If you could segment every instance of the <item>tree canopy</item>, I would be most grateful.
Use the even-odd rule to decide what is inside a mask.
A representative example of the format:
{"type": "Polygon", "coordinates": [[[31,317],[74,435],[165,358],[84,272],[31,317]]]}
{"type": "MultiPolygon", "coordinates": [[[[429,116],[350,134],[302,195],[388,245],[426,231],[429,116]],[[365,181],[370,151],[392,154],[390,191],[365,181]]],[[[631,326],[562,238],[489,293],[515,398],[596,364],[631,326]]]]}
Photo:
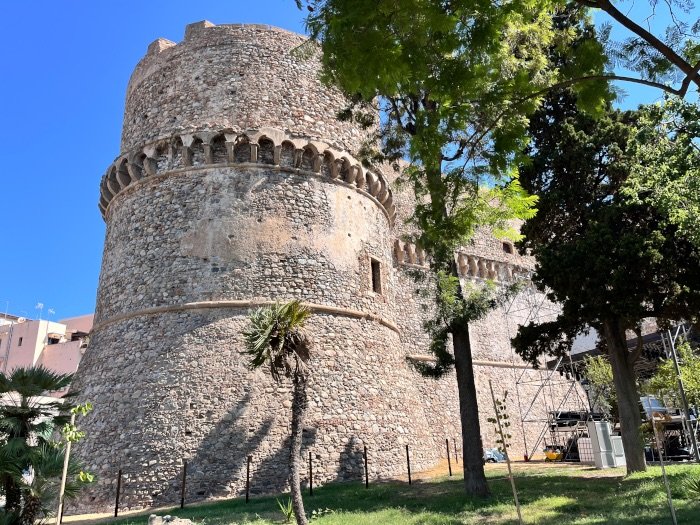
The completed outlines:
{"type": "MultiPolygon", "coordinates": [[[[340,87],[353,102],[341,116],[377,131],[361,154],[366,162],[410,160],[410,167],[402,172],[401,179],[413,188],[417,204],[411,220],[415,227],[412,240],[427,251],[435,286],[435,317],[426,325],[432,338],[431,349],[439,361],[428,372],[439,374],[455,366],[459,393],[464,451],[465,488],[472,494],[484,495],[489,492],[483,470],[479,421],[468,326],[494,303],[488,289],[480,291],[465,290],[459,278],[454,255],[456,248],[468,244],[478,226],[489,225],[508,234],[507,219],[531,217],[534,201],[521,190],[514,162],[526,144],[527,114],[536,108],[543,89],[555,80],[559,71],[549,64],[550,48],[562,45],[575,47],[577,33],[556,28],[551,16],[553,4],[548,0],[496,4],[487,1],[365,0],[326,0],[311,3],[312,13],[307,21],[313,37],[321,43],[325,79],[340,87]],[[453,354],[447,350],[451,335],[453,354]]],[[[591,40],[593,52],[580,45],[581,53],[572,52],[572,63],[596,73],[602,69],[602,48],[591,40]]]]}
{"type": "Polygon", "coordinates": [[[696,271],[700,255],[696,240],[700,227],[696,216],[700,193],[689,190],[697,183],[692,179],[700,160],[691,137],[693,123],[684,128],[676,123],[682,132],[668,132],[669,122],[694,114],[689,104],[677,101],[646,107],[635,113],[611,112],[598,120],[577,110],[574,97],[564,91],[549,97],[543,108],[531,119],[532,144],[528,149],[533,162],[520,170],[524,187],[539,198],[537,216],[526,221],[522,230],[525,237],[520,249],[529,250],[537,259],[534,282],[564,309],[556,321],[522,330],[515,343],[525,357],[533,360],[549,349],[553,341],[560,352],[567,352],[575,334],[588,326],[601,329],[601,319],[613,317],[622,319],[627,329],[633,329],[645,317],[664,319],[693,319],[700,305],[700,274],[696,271]]]}
{"type": "MultiPolygon", "coordinates": [[[[556,320],[521,327],[513,341],[516,352],[534,364],[542,354],[567,354],[575,336],[591,327],[597,330],[611,363],[629,471],[644,469],[644,459],[639,446],[639,398],[633,365],[642,350],[640,325],[644,318],[653,317],[662,325],[677,320],[695,320],[700,310],[700,248],[696,243],[694,234],[700,226],[690,215],[677,215],[668,203],[674,197],[662,188],[664,182],[675,183],[688,177],[685,167],[695,161],[684,156],[691,146],[686,132],[668,132],[666,115],[683,120],[687,103],[677,101],[632,112],[609,111],[597,119],[577,110],[575,96],[564,91],[551,94],[531,120],[532,144],[526,149],[532,160],[520,170],[523,186],[539,198],[539,214],[525,222],[522,230],[525,237],[519,247],[536,257],[536,267],[532,282],[562,308],[556,320]],[[638,333],[638,344],[628,349],[628,330],[638,333]],[[655,155],[653,150],[658,142],[667,154],[655,155]]],[[[688,209],[695,210],[700,202],[700,194],[686,193],[688,209]]]]}
{"type": "MultiPolygon", "coordinates": [[[[643,383],[642,388],[647,393],[653,395],[664,402],[667,407],[683,408],[678,381],[678,376],[672,358],[666,358],[661,361],[653,376],[643,383]]],[[[700,406],[700,357],[686,341],[677,347],[680,374],[689,406],[700,406]]]]}
{"type": "MultiPolygon", "coordinates": [[[[435,373],[456,365],[465,451],[480,442],[468,325],[489,301],[464,290],[454,260],[455,249],[468,243],[478,226],[491,225],[499,235],[518,235],[506,228],[508,218],[528,219],[529,237],[524,246],[540,258],[537,284],[565,309],[556,322],[523,329],[516,340],[523,355],[533,362],[555,342],[564,351],[569,337],[587,325],[601,324],[602,315],[613,319],[616,342],[650,309],[668,316],[696,302],[685,265],[698,257],[689,238],[676,247],[673,237],[681,231],[683,221],[662,212],[663,194],[652,207],[649,195],[631,190],[631,115],[613,114],[598,121],[577,113],[577,106],[585,106],[592,115],[605,113],[611,97],[606,81],[621,77],[610,71],[612,57],[640,75],[624,79],[684,95],[691,83],[699,84],[692,34],[669,46],[619,12],[608,0],[578,0],[572,4],[553,0],[501,3],[482,0],[296,0],[311,10],[307,22],[312,38],[321,43],[324,77],[348,94],[353,103],[341,115],[377,132],[361,153],[365,162],[410,160],[401,177],[414,189],[417,205],[411,221],[417,227],[412,240],[428,251],[436,286],[436,316],[427,326],[432,337],[431,348],[439,358],[435,373]],[[589,18],[589,8],[601,8],[637,36],[616,50],[606,47],[605,34],[596,37],[589,18]],[[526,189],[542,199],[545,212],[533,218],[535,199],[524,193],[517,173],[523,152],[540,157],[531,164],[545,169],[545,178],[530,170],[526,189]],[[546,110],[538,112],[532,125],[528,117],[549,93],[546,110]],[[683,75],[679,90],[666,83],[675,71],[683,75]],[[454,348],[454,360],[445,349],[450,334],[454,348]],[[528,148],[528,125],[536,143],[528,148]],[[630,263],[636,264],[633,278],[628,278],[630,263]]],[[[465,458],[465,484],[474,493],[486,494],[484,472],[475,477],[480,457],[465,458]]],[[[625,383],[628,400],[634,397],[634,381],[625,383]]],[[[645,184],[639,173],[636,184],[645,184]]]]}

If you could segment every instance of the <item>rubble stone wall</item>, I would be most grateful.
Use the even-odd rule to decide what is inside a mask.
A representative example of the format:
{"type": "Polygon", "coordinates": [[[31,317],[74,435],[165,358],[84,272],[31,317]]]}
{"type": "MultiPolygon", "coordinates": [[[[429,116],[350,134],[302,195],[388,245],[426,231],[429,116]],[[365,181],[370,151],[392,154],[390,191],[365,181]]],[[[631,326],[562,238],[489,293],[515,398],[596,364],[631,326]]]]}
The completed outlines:
{"type": "MultiPolygon", "coordinates": [[[[334,118],[346,102],[338,92],[319,83],[317,58],[305,56],[304,37],[266,26],[214,26],[205,22],[189,26],[182,44],[157,39],[135,70],[128,88],[121,152],[101,179],[99,205],[107,226],[94,329],[74,385],[96,408],[83,422],[88,437],[77,446],[77,453],[98,479],[76,510],[104,510],[113,506],[117,471],[123,469],[121,508],[169,505],[178,502],[183,464],[187,461],[187,500],[243,494],[247,459],[251,455],[251,489],[254,494],[282,490],[286,482],[291,396],[291,384],[275,384],[264,370],[249,371],[240,334],[253,307],[299,298],[313,311],[307,329],[313,347],[304,455],[313,455],[315,483],[362,478],[366,445],[371,479],[405,475],[407,444],[413,470],[431,468],[445,453],[445,438],[461,445],[457,390],[453,374],[438,380],[422,377],[411,364],[426,355],[429,340],[421,327],[432,311],[430,300],[418,297],[411,272],[426,272],[429,255],[410,241],[412,196],[392,183],[397,175],[386,170],[367,170],[354,157],[366,132],[334,118]],[[372,262],[380,268],[379,282],[373,279],[372,262]]],[[[510,350],[509,338],[537,299],[531,293],[471,326],[484,445],[495,446],[493,427],[485,421],[492,414],[489,379],[498,391],[516,392],[520,374],[534,374],[510,350]]],[[[464,284],[490,279],[500,283],[527,277],[533,263],[484,231],[456,255],[464,284]]],[[[544,424],[519,425],[522,408],[512,394],[508,405],[514,425],[513,454],[519,456],[534,443],[544,424]]],[[[539,402],[533,411],[543,416],[549,406],[539,402]]]]}

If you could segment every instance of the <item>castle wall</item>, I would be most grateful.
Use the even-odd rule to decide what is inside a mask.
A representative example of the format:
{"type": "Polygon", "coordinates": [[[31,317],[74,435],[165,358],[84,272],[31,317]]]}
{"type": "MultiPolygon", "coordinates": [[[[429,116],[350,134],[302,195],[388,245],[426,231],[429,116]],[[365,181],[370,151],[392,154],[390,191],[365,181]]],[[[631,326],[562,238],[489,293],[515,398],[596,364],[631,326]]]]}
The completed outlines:
{"type": "Polygon", "coordinates": [[[281,29],[260,25],[225,25],[213,26],[207,22],[188,25],[184,41],[178,44],[162,39],[152,42],[148,53],[136,67],[128,86],[122,138],[122,151],[177,133],[210,129],[230,129],[236,133],[251,128],[269,127],[287,130],[290,134],[328,141],[339,150],[357,151],[365,134],[352,124],[338,121],[334,116],[348,103],[339,91],[319,82],[316,75],[319,70],[318,51],[314,45],[299,46],[308,41],[305,37],[281,29]]]}
{"type": "MultiPolygon", "coordinates": [[[[312,341],[309,417],[304,430],[305,450],[314,456],[315,483],[362,478],[362,447],[368,446],[371,478],[405,474],[405,446],[409,444],[413,469],[431,468],[444,453],[444,438],[461,441],[457,392],[454,374],[435,380],[419,376],[411,361],[426,354],[429,341],[421,325],[433,311],[429,299],[419,298],[410,271],[426,272],[427,254],[410,243],[411,226],[404,224],[413,206],[412,196],[391,185],[394,173],[367,170],[353,157],[366,133],[334,118],[345,102],[338,92],[319,83],[318,60],[298,55],[303,37],[265,26],[213,26],[203,22],[189,26],[182,44],[157,39],[135,70],[128,88],[121,152],[100,180],[100,205],[107,227],[93,332],[74,385],[95,406],[83,424],[88,435],[76,451],[99,480],[80,501],[80,510],[105,509],[113,505],[117,469],[125,473],[121,504],[129,509],[177,502],[183,461],[188,461],[188,500],[243,494],[247,456],[251,455],[253,493],[280,491],[286,482],[291,384],[275,384],[265,371],[249,371],[240,334],[253,307],[299,298],[313,310],[307,331],[312,341]],[[380,283],[373,282],[372,261],[380,266],[380,283]]],[[[524,364],[510,353],[511,327],[500,310],[471,326],[484,444],[495,445],[493,427],[485,421],[492,414],[488,380],[511,391],[524,364]]],[[[505,282],[526,275],[533,261],[505,251],[502,242],[481,231],[473,243],[456,254],[464,283],[487,279],[505,282]]],[[[513,430],[514,454],[524,453],[524,440],[534,440],[543,426],[513,430]]],[[[511,419],[519,421],[518,405],[510,403],[511,419]]]]}
{"type": "MultiPolygon", "coordinates": [[[[97,333],[83,364],[92,374],[84,395],[100,400],[89,423],[90,437],[79,450],[92,472],[103,474],[82,503],[88,508],[107,508],[113,501],[115,486],[114,467],[123,468],[125,479],[122,504],[125,508],[169,504],[177,500],[183,459],[188,462],[188,500],[244,494],[246,457],[252,455],[251,487],[254,494],[282,490],[286,481],[291,395],[291,384],[276,385],[265,370],[250,371],[240,351],[247,310],[222,308],[169,313],[128,319],[97,333]],[[111,351],[125,346],[134,350],[127,352],[111,351]]],[[[314,351],[310,365],[309,410],[304,432],[305,448],[314,455],[316,484],[331,480],[362,479],[362,446],[369,447],[371,478],[405,470],[405,444],[411,445],[415,469],[431,467],[440,452],[424,446],[432,434],[413,387],[413,372],[406,367],[398,334],[372,321],[345,318],[337,315],[314,315],[308,325],[314,351]]]]}

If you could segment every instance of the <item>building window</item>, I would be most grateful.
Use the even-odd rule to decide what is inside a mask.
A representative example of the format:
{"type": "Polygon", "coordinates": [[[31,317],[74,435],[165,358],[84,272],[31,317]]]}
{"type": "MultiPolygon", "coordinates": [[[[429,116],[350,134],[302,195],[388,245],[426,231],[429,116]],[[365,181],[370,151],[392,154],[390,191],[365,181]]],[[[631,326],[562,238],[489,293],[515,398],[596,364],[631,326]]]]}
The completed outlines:
{"type": "Polygon", "coordinates": [[[507,242],[503,242],[502,244],[502,248],[504,252],[508,254],[514,254],[513,245],[507,242]]]}
{"type": "Polygon", "coordinates": [[[372,288],[375,293],[380,294],[382,293],[381,280],[381,269],[380,262],[374,259],[370,259],[371,264],[371,268],[372,288]]]}
{"type": "Polygon", "coordinates": [[[60,338],[52,337],[48,337],[48,345],[51,345],[60,343],[60,338]]]}
{"type": "Polygon", "coordinates": [[[19,337],[18,341],[18,345],[17,345],[18,347],[22,346],[23,338],[24,337],[19,337]]]}

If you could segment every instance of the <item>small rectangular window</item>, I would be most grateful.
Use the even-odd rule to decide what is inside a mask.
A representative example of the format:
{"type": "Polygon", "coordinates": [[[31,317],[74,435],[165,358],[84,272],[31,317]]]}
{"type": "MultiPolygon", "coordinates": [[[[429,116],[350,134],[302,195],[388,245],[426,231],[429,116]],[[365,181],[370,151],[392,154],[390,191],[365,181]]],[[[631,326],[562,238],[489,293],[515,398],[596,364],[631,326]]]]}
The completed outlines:
{"type": "Polygon", "coordinates": [[[23,338],[24,337],[19,337],[18,343],[18,347],[22,346],[23,338]]]}
{"type": "Polygon", "coordinates": [[[382,293],[381,286],[381,271],[380,262],[374,259],[371,259],[371,268],[372,288],[374,292],[380,294],[382,293]]]}

